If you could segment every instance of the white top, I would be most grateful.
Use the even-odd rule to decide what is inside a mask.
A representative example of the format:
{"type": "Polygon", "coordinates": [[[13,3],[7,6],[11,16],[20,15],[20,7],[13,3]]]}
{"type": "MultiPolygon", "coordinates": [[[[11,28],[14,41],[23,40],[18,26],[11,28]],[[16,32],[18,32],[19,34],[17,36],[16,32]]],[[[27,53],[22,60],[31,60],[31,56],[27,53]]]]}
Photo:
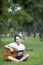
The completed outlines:
{"type": "Polygon", "coordinates": [[[15,48],[18,50],[25,50],[25,46],[22,44],[17,45],[17,43],[13,43],[9,44],[10,47],[15,48]]]}

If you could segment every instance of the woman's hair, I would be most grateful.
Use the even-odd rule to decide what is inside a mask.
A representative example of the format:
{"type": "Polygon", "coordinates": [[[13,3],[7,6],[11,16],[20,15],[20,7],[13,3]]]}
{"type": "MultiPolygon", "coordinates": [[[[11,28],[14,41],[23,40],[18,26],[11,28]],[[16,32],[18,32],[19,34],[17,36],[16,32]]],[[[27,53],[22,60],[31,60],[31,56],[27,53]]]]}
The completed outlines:
{"type": "Polygon", "coordinates": [[[16,43],[16,37],[22,38],[20,37],[22,36],[16,35],[14,36],[14,40],[16,43]]]}

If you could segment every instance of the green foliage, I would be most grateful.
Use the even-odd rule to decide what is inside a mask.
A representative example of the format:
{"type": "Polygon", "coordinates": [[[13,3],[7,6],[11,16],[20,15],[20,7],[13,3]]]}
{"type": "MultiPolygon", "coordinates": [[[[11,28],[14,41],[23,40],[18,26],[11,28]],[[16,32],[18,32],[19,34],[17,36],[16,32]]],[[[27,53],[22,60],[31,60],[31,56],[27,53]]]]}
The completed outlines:
{"type": "Polygon", "coordinates": [[[14,34],[14,29],[12,28],[11,27],[9,33],[12,34],[14,34]]]}
{"type": "MultiPolygon", "coordinates": [[[[31,28],[33,27],[31,25],[33,25],[33,22],[37,21],[38,23],[42,25],[42,27],[41,28],[39,27],[41,29],[43,30],[42,20],[43,21],[43,1],[42,0],[13,0],[8,2],[8,0],[0,0],[0,34],[2,34],[2,33],[8,33],[9,32],[10,28],[13,28],[14,29],[14,31],[23,31],[26,28],[27,31],[29,24],[32,24],[30,25],[31,28]],[[17,7],[20,6],[21,7],[21,10],[18,11],[13,11],[16,5],[17,7]],[[10,7],[13,7],[13,9],[12,12],[8,12],[8,10],[10,7]],[[25,25],[25,26],[22,26],[25,25]],[[27,24],[28,24],[28,25],[27,24]],[[27,27],[26,27],[27,26],[27,27]]],[[[38,29],[39,30],[39,29],[38,29]]]]}
{"type": "Polygon", "coordinates": [[[22,4],[22,6],[25,10],[25,11],[31,15],[37,15],[39,18],[39,15],[41,15],[43,8],[43,1],[41,0],[17,0],[15,1],[13,0],[14,3],[19,3],[21,6],[22,4]]]}

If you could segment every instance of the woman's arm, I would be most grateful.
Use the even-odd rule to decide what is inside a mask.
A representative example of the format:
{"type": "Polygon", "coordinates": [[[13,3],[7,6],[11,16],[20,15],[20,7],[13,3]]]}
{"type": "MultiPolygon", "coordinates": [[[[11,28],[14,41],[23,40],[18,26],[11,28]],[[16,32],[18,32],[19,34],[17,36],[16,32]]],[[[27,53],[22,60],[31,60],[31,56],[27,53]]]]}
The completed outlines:
{"type": "Polygon", "coordinates": [[[8,45],[10,44],[6,45],[3,47],[10,49],[11,52],[13,52],[13,49],[8,45]]]}

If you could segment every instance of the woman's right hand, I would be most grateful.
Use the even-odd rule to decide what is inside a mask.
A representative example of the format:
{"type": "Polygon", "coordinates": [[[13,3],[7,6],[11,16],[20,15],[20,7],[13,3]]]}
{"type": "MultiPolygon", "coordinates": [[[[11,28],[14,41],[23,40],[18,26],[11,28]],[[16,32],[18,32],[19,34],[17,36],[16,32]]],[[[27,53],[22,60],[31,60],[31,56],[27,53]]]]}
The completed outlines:
{"type": "Polygon", "coordinates": [[[14,49],[10,48],[10,51],[13,52],[13,50],[14,49]]]}

